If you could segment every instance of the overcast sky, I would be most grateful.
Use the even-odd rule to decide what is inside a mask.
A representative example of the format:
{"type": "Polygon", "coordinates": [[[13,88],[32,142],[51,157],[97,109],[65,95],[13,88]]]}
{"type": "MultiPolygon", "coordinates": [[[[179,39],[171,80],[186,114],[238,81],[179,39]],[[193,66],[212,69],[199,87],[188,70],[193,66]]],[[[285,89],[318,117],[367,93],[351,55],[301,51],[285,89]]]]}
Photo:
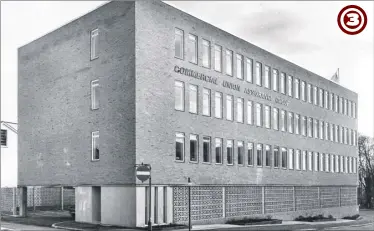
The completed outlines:
{"type": "MultiPolygon", "coordinates": [[[[269,51],[326,78],[330,78],[339,67],[340,69],[341,85],[357,92],[359,96],[358,109],[358,132],[373,136],[373,84],[373,65],[374,61],[373,52],[373,10],[374,6],[373,2],[348,1],[340,2],[253,2],[185,2],[177,1],[167,3],[269,51]],[[337,24],[337,15],[342,8],[350,4],[355,4],[360,6],[365,10],[368,17],[368,23],[366,29],[359,35],[350,36],[341,32],[337,24]]],[[[17,121],[17,48],[49,32],[105,3],[99,1],[33,2],[1,1],[1,119],[9,121],[17,121]]]]}

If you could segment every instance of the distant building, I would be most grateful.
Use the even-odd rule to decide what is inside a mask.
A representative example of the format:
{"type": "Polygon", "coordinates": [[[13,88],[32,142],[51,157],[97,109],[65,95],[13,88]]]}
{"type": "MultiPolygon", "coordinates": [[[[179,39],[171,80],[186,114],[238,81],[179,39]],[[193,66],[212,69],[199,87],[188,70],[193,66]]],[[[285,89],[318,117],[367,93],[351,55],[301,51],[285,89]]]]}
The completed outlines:
{"type": "Polygon", "coordinates": [[[232,218],[270,215],[275,218],[292,219],[300,215],[323,214],[339,217],[357,214],[357,94],[343,87],[164,3],[156,1],[113,1],[18,49],[19,165],[19,186],[37,186],[64,185],[76,187],[76,221],[141,227],[147,224],[149,210],[155,224],[188,222],[187,177],[192,179],[192,223],[219,223],[232,218]],[[135,164],[143,163],[152,165],[152,189],[147,188],[148,182],[141,183],[135,176],[135,164]],[[147,196],[150,189],[152,197],[152,206],[148,206],[147,196]]]}
{"type": "Polygon", "coordinates": [[[17,166],[17,124],[9,122],[1,121],[1,187],[17,187],[17,177],[18,173],[17,166]]]}

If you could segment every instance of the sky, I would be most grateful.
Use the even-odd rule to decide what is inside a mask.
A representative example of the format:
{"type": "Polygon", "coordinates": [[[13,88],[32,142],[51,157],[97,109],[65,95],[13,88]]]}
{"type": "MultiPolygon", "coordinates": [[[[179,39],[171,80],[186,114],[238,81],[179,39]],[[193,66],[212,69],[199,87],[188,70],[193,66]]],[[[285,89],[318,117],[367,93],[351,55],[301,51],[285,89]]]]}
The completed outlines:
{"type": "MultiPolygon", "coordinates": [[[[340,84],[345,87],[358,93],[358,131],[364,135],[374,136],[373,92],[374,62],[373,19],[374,3],[357,1],[303,2],[272,2],[268,1],[216,2],[209,1],[191,2],[178,1],[166,2],[171,5],[277,55],[326,78],[330,78],[339,67],[340,74],[340,84]],[[337,24],[337,15],[343,7],[351,4],[358,5],[365,10],[368,17],[368,23],[364,31],[357,35],[347,35],[340,30],[337,24]]],[[[22,1],[1,1],[1,120],[17,122],[17,48],[71,21],[105,3],[101,1],[58,1],[50,2],[44,1],[36,2],[22,1]]]]}

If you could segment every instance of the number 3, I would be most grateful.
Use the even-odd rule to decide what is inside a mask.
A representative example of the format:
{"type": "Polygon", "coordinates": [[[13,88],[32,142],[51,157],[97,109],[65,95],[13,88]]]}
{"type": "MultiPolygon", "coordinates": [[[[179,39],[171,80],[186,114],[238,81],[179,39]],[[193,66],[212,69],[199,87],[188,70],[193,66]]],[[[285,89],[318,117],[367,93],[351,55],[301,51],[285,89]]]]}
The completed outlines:
{"type": "Polygon", "coordinates": [[[357,13],[349,13],[348,12],[347,17],[349,17],[349,21],[346,24],[349,26],[355,26],[359,25],[360,21],[358,20],[359,16],[357,13]]]}

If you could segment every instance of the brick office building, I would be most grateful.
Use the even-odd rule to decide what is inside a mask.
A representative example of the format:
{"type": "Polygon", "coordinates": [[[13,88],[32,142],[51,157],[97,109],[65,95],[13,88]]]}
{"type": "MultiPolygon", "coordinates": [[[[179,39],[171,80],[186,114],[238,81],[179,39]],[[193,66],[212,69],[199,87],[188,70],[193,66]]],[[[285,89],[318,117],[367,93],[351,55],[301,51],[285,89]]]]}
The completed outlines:
{"type": "Polygon", "coordinates": [[[143,184],[135,178],[135,165],[143,162],[152,165],[152,218],[155,224],[187,222],[187,177],[192,179],[192,223],[217,223],[233,217],[270,215],[286,219],[307,214],[320,214],[338,216],[357,214],[357,94],[298,66],[166,4],[158,1],[142,2],[111,2],[20,48],[19,53],[19,167],[19,186],[67,185],[76,187],[76,220],[81,221],[132,226],[145,226],[147,219],[147,181],[143,184]]]}

